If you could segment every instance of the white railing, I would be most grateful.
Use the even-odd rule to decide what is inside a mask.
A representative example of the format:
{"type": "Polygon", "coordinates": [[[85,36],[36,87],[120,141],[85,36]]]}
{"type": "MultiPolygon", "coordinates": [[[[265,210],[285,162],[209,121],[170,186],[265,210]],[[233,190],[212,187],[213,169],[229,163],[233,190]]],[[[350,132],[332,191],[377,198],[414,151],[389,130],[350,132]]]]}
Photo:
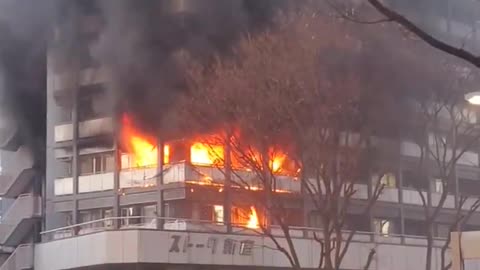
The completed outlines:
{"type": "MultiPolygon", "coordinates": [[[[79,122],[79,137],[82,138],[91,137],[106,134],[113,132],[113,122],[111,117],[103,117],[99,118],[79,122]]],[[[73,139],[73,123],[68,123],[66,124],[56,125],[54,129],[54,136],[55,142],[61,142],[68,141],[73,139]]]]}
{"type": "MultiPolygon", "coordinates": [[[[130,217],[111,217],[58,228],[41,232],[43,241],[49,241],[56,240],[105,231],[134,229],[139,230],[148,230],[171,231],[211,233],[227,233],[227,226],[220,222],[175,218],[170,218],[146,216],[132,216],[130,217]],[[115,224],[118,224],[118,229],[115,229],[115,224]]],[[[354,233],[353,242],[366,242],[403,244],[415,246],[426,246],[426,238],[422,236],[394,234],[383,235],[372,232],[367,232],[359,231],[354,233]]],[[[292,238],[306,238],[313,239],[315,237],[319,239],[323,238],[323,232],[321,228],[290,226],[289,233],[292,238]]],[[[254,229],[248,228],[243,224],[231,224],[233,234],[246,235],[265,235],[266,231],[261,228],[254,229]]],[[[277,237],[284,237],[284,233],[279,226],[273,225],[268,230],[271,235],[277,237]]],[[[434,238],[434,246],[442,247],[445,242],[445,238],[434,238]]],[[[343,238],[346,239],[351,231],[343,231],[343,238]]]]}

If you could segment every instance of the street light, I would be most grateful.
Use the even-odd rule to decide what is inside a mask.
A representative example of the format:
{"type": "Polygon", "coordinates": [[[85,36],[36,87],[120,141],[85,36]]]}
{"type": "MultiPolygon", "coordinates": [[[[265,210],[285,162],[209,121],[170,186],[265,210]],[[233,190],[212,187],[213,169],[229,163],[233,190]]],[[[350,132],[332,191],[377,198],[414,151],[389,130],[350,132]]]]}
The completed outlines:
{"type": "Polygon", "coordinates": [[[467,101],[471,104],[476,105],[480,105],[480,91],[474,91],[476,92],[471,92],[464,95],[466,101],[467,101]]]}

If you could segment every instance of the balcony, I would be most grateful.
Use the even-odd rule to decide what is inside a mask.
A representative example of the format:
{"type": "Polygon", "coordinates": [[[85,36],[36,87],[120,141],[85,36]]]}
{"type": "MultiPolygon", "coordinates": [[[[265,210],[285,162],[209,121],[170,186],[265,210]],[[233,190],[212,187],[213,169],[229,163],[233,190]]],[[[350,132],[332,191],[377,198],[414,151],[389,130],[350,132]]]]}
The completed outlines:
{"type": "MultiPolygon", "coordinates": [[[[100,118],[89,120],[84,121],[79,123],[79,138],[85,138],[103,135],[110,134],[113,132],[113,122],[111,117],[103,117],[105,118],[100,118]]],[[[62,142],[69,141],[73,139],[73,124],[69,123],[55,126],[55,133],[54,137],[56,142],[62,142]]]]}
{"type": "MultiPolygon", "coordinates": [[[[164,173],[164,183],[166,184],[170,183],[183,182],[202,185],[222,185],[225,180],[224,172],[219,168],[211,166],[205,166],[191,165],[184,163],[178,163],[167,166],[164,173]]],[[[263,186],[255,173],[245,170],[235,170],[232,174],[232,183],[244,187],[249,187],[253,189],[257,189],[263,186]]],[[[299,193],[301,190],[300,185],[301,187],[300,181],[296,181],[294,177],[286,176],[275,176],[275,189],[281,191],[299,193]]]]}
{"type": "MultiPolygon", "coordinates": [[[[47,240],[35,246],[35,270],[73,269],[106,266],[112,264],[130,264],[145,263],[154,264],[158,268],[181,264],[195,266],[204,265],[205,267],[233,265],[238,267],[280,269],[291,268],[288,260],[275,246],[271,238],[253,230],[237,227],[233,233],[226,234],[223,227],[215,223],[206,224],[200,221],[186,220],[178,220],[178,224],[166,223],[164,229],[157,229],[153,227],[131,228],[116,230],[109,226],[114,219],[91,221],[105,227],[98,227],[90,233],[76,236],[69,235],[64,239],[47,236],[70,230],[76,231],[87,224],[80,224],[56,229],[42,233],[46,238],[54,241],[47,240]]],[[[379,235],[371,233],[357,232],[352,239],[347,255],[341,269],[361,269],[365,263],[365,259],[373,247],[378,254],[370,269],[389,269],[393,270],[414,269],[419,265],[425,265],[425,238],[405,235],[379,235]]],[[[290,234],[296,250],[299,254],[301,268],[316,268],[320,259],[320,244],[312,237],[314,233],[321,236],[321,228],[291,227],[290,234]]],[[[276,227],[272,227],[272,235],[284,246],[285,241],[283,232],[276,227]]],[[[433,247],[435,254],[439,251],[445,240],[436,238],[433,247]]],[[[433,262],[432,268],[437,269],[441,260],[437,256],[433,262]]]]}
{"type": "Polygon", "coordinates": [[[5,172],[0,176],[0,197],[15,198],[26,190],[31,183],[32,179],[35,174],[35,170],[33,168],[34,162],[31,153],[27,148],[23,146],[16,152],[10,160],[6,160],[4,163],[5,172]]]}
{"type": "Polygon", "coordinates": [[[18,270],[33,269],[34,259],[34,245],[32,244],[19,245],[15,250],[1,266],[0,265],[0,270],[18,270]]]}
{"type": "MultiPolygon", "coordinates": [[[[101,191],[112,190],[113,188],[114,179],[113,172],[109,172],[107,173],[84,175],[79,176],[79,180],[78,191],[80,193],[97,192],[101,191]]],[[[67,195],[73,194],[73,177],[55,178],[54,187],[54,193],[56,196],[67,195]]]]}
{"type": "MultiPolygon", "coordinates": [[[[225,179],[224,172],[219,168],[211,166],[205,166],[191,165],[184,162],[165,165],[164,176],[164,184],[179,183],[188,183],[193,184],[219,186],[223,185],[225,179]]],[[[149,187],[156,186],[158,172],[156,167],[146,167],[144,168],[135,168],[123,169],[120,173],[120,188],[149,187]]],[[[232,177],[232,182],[244,187],[250,186],[254,190],[262,186],[255,173],[244,170],[236,170],[232,177]]],[[[276,176],[276,189],[289,192],[300,192],[300,182],[293,179],[293,177],[285,176],[276,176]]]]}
{"type": "Polygon", "coordinates": [[[19,196],[4,215],[0,227],[0,244],[8,246],[15,246],[19,245],[26,235],[30,233],[37,218],[41,218],[41,197],[30,194],[24,194],[19,196]]]}
{"type": "Polygon", "coordinates": [[[80,86],[84,86],[96,84],[100,84],[108,82],[110,77],[108,70],[105,68],[89,68],[82,70],[78,76],[74,73],[70,73],[54,74],[50,76],[48,81],[49,87],[52,87],[55,92],[60,91],[64,91],[67,89],[71,89],[72,82],[77,82],[78,80],[80,86]]]}

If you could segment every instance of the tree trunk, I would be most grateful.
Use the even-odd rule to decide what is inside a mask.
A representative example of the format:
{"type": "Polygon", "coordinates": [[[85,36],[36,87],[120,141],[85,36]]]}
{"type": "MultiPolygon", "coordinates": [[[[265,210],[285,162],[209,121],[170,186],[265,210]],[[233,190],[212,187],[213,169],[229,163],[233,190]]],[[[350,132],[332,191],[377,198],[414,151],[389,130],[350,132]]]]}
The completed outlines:
{"type": "Polygon", "coordinates": [[[427,224],[427,242],[426,261],[426,266],[425,270],[431,270],[432,268],[431,263],[432,265],[432,261],[433,243],[433,229],[432,231],[433,221],[432,224],[427,224]]]}
{"type": "Polygon", "coordinates": [[[330,228],[331,225],[329,220],[328,220],[324,222],[324,232],[323,230],[324,238],[324,265],[323,269],[326,270],[333,270],[334,268],[331,254],[332,250],[332,241],[331,237],[330,228]]]}

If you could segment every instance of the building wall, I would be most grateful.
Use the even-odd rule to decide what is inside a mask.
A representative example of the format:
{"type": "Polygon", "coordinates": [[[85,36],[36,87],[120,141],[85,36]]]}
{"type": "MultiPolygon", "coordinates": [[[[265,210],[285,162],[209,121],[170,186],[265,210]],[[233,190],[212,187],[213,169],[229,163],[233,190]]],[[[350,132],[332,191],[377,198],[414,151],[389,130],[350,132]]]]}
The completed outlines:
{"type": "MultiPolygon", "coordinates": [[[[256,235],[230,235],[226,234],[155,231],[130,230],[126,231],[112,231],[96,233],[67,239],[38,244],[35,249],[35,270],[73,269],[95,265],[112,264],[145,263],[168,265],[176,264],[197,265],[221,265],[259,267],[286,268],[290,266],[286,256],[279,251],[275,249],[275,245],[270,238],[256,235]]],[[[409,270],[421,268],[425,263],[425,246],[411,238],[407,244],[402,245],[391,243],[372,243],[360,237],[351,244],[342,266],[343,269],[363,269],[367,256],[373,247],[377,252],[369,269],[409,270]]],[[[294,242],[302,268],[314,268],[318,267],[320,245],[312,239],[295,238],[294,242]]],[[[434,251],[433,269],[439,269],[440,255],[437,247],[434,251]]],[[[286,248],[286,241],[278,236],[278,242],[286,248]]],[[[478,264],[475,268],[468,269],[480,269],[478,264]]]]}

